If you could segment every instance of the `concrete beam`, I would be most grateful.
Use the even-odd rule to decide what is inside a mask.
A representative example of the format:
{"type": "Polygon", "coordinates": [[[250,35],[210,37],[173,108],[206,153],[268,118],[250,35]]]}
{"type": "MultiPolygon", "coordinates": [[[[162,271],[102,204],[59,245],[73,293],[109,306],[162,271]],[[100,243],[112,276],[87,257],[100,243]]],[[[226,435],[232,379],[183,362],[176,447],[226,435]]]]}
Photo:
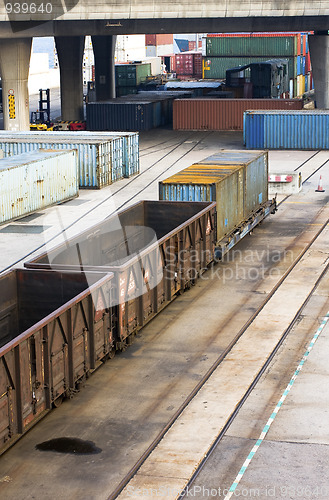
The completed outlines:
{"type": "Polygon", "coordinates": [[[318,109],[329,109],[329,38],[328,34],[320,35],[309,35],[309,41],[310,53],[312,68],[315,93],[315,104],[318,109]]]}
{"type": "Polygon", "coordinates": [[[55,40],[59,63],[60,71],[61,103],[61,110],[62,120],[69,121],[79,121],[84,119],[83,96],[83,77],[82,70],[84,46],[84,36],[78,36],[74,37],[55,37],[55,40]]]}
{"type": "Polygon", "coordinates": [[[0,39],[0,70],[2,77],[2,93],[3,105],[4,129],[13,131],[26,130],[30,130],[29,107],[28,76],[32,42],[32,38],[24,38],[20,39],[0,39]]]}
{"type": "Polygon", "coordinates": [[[131,34],[186,33],[192,33],[250,31],[263,31],[266,24],[266,31],[316,31],[328,29],[328,15],[314,15],[274,16],[269,15],[248,17],[239,16],[229,17],[160,18],[148,19],[127,19],[119,18],[114,21],[109,22],[105,20],[77,20],[38,22],[29,21],[19,22],[0,22],[0,38],[44,36],[63,36],[131,34]]]}
{"type": "Polygon", "coordinates": [[[96,100],[99,101],[111,99],[116,97],[115,88],[115,53],[116,35],[110,36],[92,36],[92,40],[95,62],[95,72],[96,94],[96,100]]]}

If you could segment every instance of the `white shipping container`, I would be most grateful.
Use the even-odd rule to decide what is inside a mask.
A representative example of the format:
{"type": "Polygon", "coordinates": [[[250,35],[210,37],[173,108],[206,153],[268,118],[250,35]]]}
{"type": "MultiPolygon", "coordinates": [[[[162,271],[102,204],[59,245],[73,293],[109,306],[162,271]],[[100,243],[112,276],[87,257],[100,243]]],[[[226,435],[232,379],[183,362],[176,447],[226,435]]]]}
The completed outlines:
{"type": "Polygon", "coordinates": [[[152,57],[157,57],[157,47],[154,45],[149,45],[151,46],[146,46],[146,55],[147,59],[149,57],[154,58],[152,57]]]}
{"type": "MultiPolygon", "coordinates": [[[[81,141],[84,142],[112,142],[113,155],[117,160],[113,163],[117,167],[112,169],[112,183],[123,177],[129,177],[140,172],[139,151],[139,136],[138,132],[103,132],[81,131],[72,132],[60,131],[53,131],[49,132],[41,131],[19,131],[14,134],[9,131],[0,131],[0,145],[6,142],[7,138],[15,137],[21,143],[24,139],[27,143],[30,138],[36,139],[40,137],[49,141],[53,140],[67,142],[70,137],[72,137],[73,142],[81,141]],[[121,147],[120,153],[114,149],[121,147]],[[117,138],[120,142],[118,143],[117,138]]],[[[82,180],[80,178],[80,187],[81,185],[82,180]]]]}
{"type": "Polygon", "coordinates": [[[62,136],[60,132],[27,132],[9,133],[4,131],[0,133],[0,147],[4,152],[5,157],[39,149],[77,149],[78,155],[79,185],[86,188],[95,188],[99,189],[112,183],[120,179],[124,176],[124,149],[123,138],[119,135],[100,139],[84,137],[78,137],[77,132],[64,132],[62,136]]]}
{"type": "Polygon", "coordinates": [[[76,150],[50,152],[42,151],[31,152],[0,160],[0,224],[46,207],[78,196],[78,179],[77,175],[78,169],[77,154],[76,150]]]}
{"type": "MultiPolygon", "coordinates": [[[[156,48],[156,56],[165,56],[169,54],[173,54],[174,52],[174,48],[173,44],[168,44],[164,45],[157,45],[156,48]]],[[[149,54],[146,55],[149,56],[149,54]]]]}

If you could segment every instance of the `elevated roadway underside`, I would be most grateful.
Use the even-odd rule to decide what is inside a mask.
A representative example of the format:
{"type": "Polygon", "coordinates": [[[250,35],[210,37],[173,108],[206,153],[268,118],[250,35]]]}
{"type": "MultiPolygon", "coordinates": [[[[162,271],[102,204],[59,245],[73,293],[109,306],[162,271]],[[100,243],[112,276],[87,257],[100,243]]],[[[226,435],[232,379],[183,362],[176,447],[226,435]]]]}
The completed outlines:
{"type": "Polygon", "coordinates": [[[0,21],[0,38],[44,36],[66,36],[99,35],[138,34],[152,33],[157,34],[161,33],[226,32],[232,32],[243,31],[247,32],[278,31],[312,31],[328,33],[329,23],[329,15],[297,16],[291,16],[219,17],[200,17],[190,18],[186,17],[160,18],[138,18],[134,19],[128,18],[108,18],[103,13],[103,19],[91,20],[72,19],[68,20],[34,21],[0,21]]]}

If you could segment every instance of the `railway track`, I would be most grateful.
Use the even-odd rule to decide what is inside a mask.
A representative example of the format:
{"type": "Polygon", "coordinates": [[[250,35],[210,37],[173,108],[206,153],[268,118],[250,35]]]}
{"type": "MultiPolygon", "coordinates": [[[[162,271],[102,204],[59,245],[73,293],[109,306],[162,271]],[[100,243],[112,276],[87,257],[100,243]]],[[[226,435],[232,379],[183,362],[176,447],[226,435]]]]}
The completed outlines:
{"type": "MultiPolygon", "coordinates": [[[[230,343],[205,374],[168,422],[157,436],[107,499],[112,500],[117,498],[129,484],[132,479],[157,447],[167,433],[177,421],[184,411],[189,405],[232,350],[239,340],[252,324],[291,274],[292,272],[315,243],[328,225],[329,218],[321,226],[315,235],[275,285],[254,313],[233,338],[230,343]]],[[[217,437],[213,445],[195,473],[182,492],[179,498],[184,498],[188,489],[203,468],[212,452],[227,430],[235,418],[240,409],[277,352],[282,343],[293,327],[318,286],[328,271],[329,263],[327,263],[307,297],[284,332],[278,343],[275,346],[270,355],[259,371],[228,421],[217,437]]]]}
{"type": "MultiPolygon", "coordinates": [[[[193,145],[193,148],[190,149],[192,149],[198,145],[196,144],[199,144],[202,140],[201,138],[199,142],[198,140],[198,143],[193,145]]],[[[312,158],[316,156],[317,153],[315,153],[308,161],[312,159],[312,158]]],[[[180,156],[183,157],[184,157],[186,153],[187,155],[189,151],[187,152],[186,152],[182,155],[180,156]]],[[[124,205],[129,202],[127,201],[126,201],[120,206],[124,206],[124,205]]],[[[182,140],[182,144],[184,142],[186,142],[186,137],[183,142],[182,140]]],[[[150,184],[156,180],[155,178],[154,180],[150,182],[150,184]]],[[[171,166],[175,164],[174,162],[172,165],[167,168],[171,168],[171,166]]],[[[133,182],[135,180],[133,179],[129,182],[133,182]]],[[[168,427],[168,424],[166,426],[169,430],[170,426],[168,427]]],[[[301,168],[304,164],[300,166],[298,167],[301,168]]],[[[164,157],[167,157],[167,155],[164,155],[164,157]]],[[[319,235],[321,231],[319,231],[318,233],[319,235]]],[[[146,187],[147,186],[144,186],[144,190],[146,187]]],[[[198,392],[199,391],[196,391],[196,395],[198,392]]],[[[318,171],[318,168],[315,170],[318,171]]],[[[323,164],[324,165],[326,162],[323,163],[323,164]]],[[[209,374],[208,379],[210,376],[209,374]]],[[[289,271],[288,269],[287,273],[289,271]]],[[[255,318],[257,316],[256,314],[255,318]]],[[[120,190],[122,189],[121,187],[120,190]]],[[[297,266],[297,261],[296,264],[297,266]]],[[[150,166],[149,168],[151,168],[150,166]]],[[[141,173],[140,175],[142,175],[141,173]]],[[[310,244],[312,244],[311,242],[310,244]]],[[[273,293],[275,293],[274,291],[273,293]]],[[[161,174],[162,176],[162,173],[161,174]]],[[[324,228],[324,225],[323,226],[324,228]]],[[[211,284],[210,285],[211,287],[211,284]]],[[[241,330],[240,331],[241,333],[241,330]]]]}

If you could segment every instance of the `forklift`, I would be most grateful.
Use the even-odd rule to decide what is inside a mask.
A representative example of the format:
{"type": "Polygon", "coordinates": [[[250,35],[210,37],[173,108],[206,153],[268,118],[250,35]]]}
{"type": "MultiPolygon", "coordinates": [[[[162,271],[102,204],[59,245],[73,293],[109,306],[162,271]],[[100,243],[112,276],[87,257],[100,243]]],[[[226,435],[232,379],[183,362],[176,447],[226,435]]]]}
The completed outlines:
{"type": "Polygon", "coordinates": [[[56,129],[50,119],[50,89],[39,89],[39,109],[35,112],[31,112],[30,121],[30,130],[34,131],[37,130],[51,131],[56,129]]]}

